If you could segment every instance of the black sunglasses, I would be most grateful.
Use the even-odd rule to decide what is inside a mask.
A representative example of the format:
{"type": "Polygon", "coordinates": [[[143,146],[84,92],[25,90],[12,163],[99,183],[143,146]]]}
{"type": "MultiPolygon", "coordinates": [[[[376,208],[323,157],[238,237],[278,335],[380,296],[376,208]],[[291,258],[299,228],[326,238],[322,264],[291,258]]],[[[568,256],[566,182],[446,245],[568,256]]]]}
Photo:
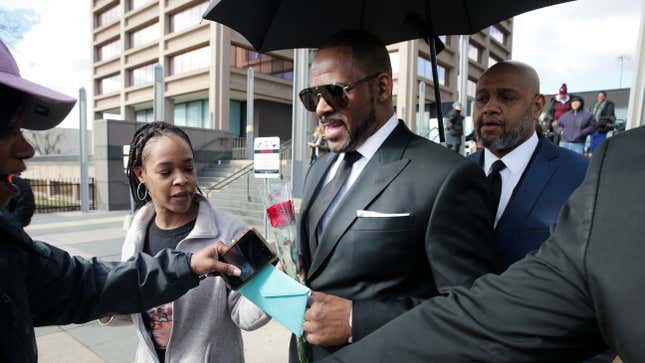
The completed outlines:
{"type": "Polygon", "coordinates": [[[346,84],[335,83],[306,88],[299,92],[299,96],[304,106],[308,111],[315,112],[316,109],[321,97],[334,109],[341,109],[347,107],[349,102],[348,93],[351,90],[361,83],[373,79],[383,72],[378,73],[375,73],[353,82],[346,84]]]}

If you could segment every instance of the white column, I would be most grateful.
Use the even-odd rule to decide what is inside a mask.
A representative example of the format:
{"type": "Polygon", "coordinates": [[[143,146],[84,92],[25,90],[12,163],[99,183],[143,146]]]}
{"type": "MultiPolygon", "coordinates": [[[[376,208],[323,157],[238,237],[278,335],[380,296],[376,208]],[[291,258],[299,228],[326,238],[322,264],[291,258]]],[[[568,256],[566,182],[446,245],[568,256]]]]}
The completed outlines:
{"type": "Polygon", "coordinates": [[[627,116],[627,127],[628,129],[640,126],[644,124],[643,120],[645,105],[645,21],[645,6],[641,6],[641,20],[639,30],[639,34],[635,54],[636,58],[633,82],[630,93],[627,116]]]}

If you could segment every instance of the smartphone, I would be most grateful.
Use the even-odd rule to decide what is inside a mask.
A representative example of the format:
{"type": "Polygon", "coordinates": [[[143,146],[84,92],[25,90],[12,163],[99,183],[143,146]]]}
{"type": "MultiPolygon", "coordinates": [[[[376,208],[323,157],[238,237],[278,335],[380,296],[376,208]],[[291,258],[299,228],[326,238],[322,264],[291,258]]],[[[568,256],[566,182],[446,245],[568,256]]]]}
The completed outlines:
{"type": "Polygon", "coordinates": [[[219,258],[222,261],[237,266],[241,271],[241,276],[232,276],[223,274],[219,275],[224,279],[228,286],[234,290],[239,289],[264,267],[269,264],[277,260],[277,256],[269,246],[262,236],[254,229],[249,229],[237,238],[219,258]]]}

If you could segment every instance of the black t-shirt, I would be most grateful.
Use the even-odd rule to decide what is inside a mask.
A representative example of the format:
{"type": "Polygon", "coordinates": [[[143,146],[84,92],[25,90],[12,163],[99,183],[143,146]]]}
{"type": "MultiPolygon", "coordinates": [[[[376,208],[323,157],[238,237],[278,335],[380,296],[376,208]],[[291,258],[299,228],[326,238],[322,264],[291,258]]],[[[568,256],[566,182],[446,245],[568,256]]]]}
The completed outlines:
{"type": "Polygon", "coordinates": [[[173,249],[176,248],[177,244],[187,236],[194,227],[196,219],[182,226],[169,230],[164,230],[159,228],[154,221],[154,217],[149,224],[147,230],[143,251],[152,256],[156,255],[160,251],[167,248],[173,249]]]}
{"type": "MultiPolygon", "coordinates": [[[[146,327],[151,336],[157,355],[162,363],[165,359],[165,354],[172,326],[173,313],[171,304],[164,304],[164,305],[153,308],[142,314],[143,319],[146,327]]],[[[155,255],[160,251],[167,248],[175,249],[177,244],[187,236],[193,228],[195,224],[195,220],[177,228],[169,230],[160,229],[153,220],[149,224],[147,230],[143,251],[150,255],[155,255]]]]}

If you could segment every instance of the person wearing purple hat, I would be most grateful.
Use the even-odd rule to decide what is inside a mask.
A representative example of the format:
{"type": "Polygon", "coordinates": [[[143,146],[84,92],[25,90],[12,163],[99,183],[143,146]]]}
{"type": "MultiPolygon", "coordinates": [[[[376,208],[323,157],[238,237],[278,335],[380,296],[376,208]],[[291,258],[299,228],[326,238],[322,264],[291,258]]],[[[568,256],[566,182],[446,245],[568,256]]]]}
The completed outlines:
{"type": "MultiPolygon", "coordinates": [[[[222,242],[217,242],[193,254],[188,254],[172,250],[163,250],[154,257],[138,254],[123,263],[111,263],[71,256],[64,251],[42,242],[32,240],[17,221],[4,210],[0,210],[0,362],[38,362],[34,326],[81,323],[104,316],[119,313],[135,313],[174,300],[199,284],[200,276],[215,273],[239,274],[239,268],[217,261],[225,246],[222,242]]],[[[25,170],[24,160],[33,156],[34,150],[24,137],[21,129],[43,130],[55,127],[66,117],[76,103],[74,99],[24,79],[20,75],[16,62],[4,43],[0,41],[0,208],[4,208],[17,192],[10,178],[25,170]]]]}

